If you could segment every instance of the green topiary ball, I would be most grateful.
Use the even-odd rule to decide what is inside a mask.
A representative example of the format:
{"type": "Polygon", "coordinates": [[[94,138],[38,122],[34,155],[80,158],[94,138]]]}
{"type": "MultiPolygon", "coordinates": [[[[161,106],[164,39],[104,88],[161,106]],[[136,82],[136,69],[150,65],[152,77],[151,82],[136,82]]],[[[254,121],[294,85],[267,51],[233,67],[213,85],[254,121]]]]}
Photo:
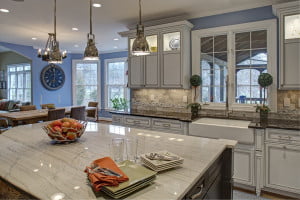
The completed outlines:
{"type": "Polygon", "coordinates": [[[200,76],[198,75],[192,75],[192,78],[191,76],[190,81],[191,85],[196,87],[201,85],[202,81],[200,76]]]}
{"type": "Polygon", "coordinates": [[[273,82],[273,78],[272,75],[271,75],[268,73],[261,73],[263,74],[259,75],[258,80],[259,85],[262,87],[266,87],[270,86],[273,82]]]}

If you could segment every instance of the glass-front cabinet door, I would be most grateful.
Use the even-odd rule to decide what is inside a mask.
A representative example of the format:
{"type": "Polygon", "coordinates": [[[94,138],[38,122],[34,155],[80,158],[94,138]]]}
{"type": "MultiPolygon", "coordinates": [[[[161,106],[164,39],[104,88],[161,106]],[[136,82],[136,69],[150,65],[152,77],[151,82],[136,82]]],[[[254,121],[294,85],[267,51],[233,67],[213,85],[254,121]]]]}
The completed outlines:
{"type": "Polygon", "coordinates": [[[176,51],[180,50],[180,36],[181,36],[180,32],[173,32],[171,33],[167,33],[163,34],[163,51],[165,52],[172,51],[176,51]]]}
{"type": "Polygon", "coordinates": [[[284,38],[285,40],[290,39],[300,39],[300,14],[295,14],[297,15],[292,15],[284,16],[284,38]]]}

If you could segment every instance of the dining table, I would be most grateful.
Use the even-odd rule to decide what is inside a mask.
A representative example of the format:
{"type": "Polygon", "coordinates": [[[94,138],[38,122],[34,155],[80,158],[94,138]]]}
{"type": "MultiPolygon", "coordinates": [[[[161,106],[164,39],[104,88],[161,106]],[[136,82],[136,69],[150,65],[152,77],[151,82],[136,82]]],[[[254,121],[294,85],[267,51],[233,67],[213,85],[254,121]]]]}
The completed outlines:
{"type": "MultiPolygon", "coordinates": [[[[5,118],[11,121],[12,122],[12,126],[16,126],[19,125],[19,122],[23,122],[28,124],[33,123],[35,123],[39,121],[46,121],[48,117],[48,109],[39,109],[35,110],[21,111],[16,112],[0,113],[0,117],[5,118]]],[[[67,106],[65,107],[56,107],[59,108],[65,108],[65,115],[70,115],[71,113],[71,108],[74,107],[78,107],[76,106],[67,106]]],[[[97,108],[95,107],[86,107],[86,111],[89,110],[97,110],[97,108]]]]}

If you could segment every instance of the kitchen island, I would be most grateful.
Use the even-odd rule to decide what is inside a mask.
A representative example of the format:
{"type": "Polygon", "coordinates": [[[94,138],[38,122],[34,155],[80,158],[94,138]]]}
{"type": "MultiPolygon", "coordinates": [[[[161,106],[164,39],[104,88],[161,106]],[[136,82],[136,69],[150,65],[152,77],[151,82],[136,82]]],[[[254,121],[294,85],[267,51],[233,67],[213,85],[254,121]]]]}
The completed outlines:
{"type": "Polygon", "coordinates": [[[83,171],[93,160],[110,155],[109,144],[112,138],[117,137],[134,137],[138,139],[139,145],[138,153],[145,153],[166,150],[176,154],[184,158],[184,162],[182,166],[158,173],[157,177],[154,183],[128,196],[131,199],[181,199],[185,198],[190,199],[232,198],[232,150],[237,142],[230,140],[212,139],[172,134],[141,129],[137,129],[105,124],[101,124],[89,122],[87,126],[86,131],[77,142],[66,144],[54,144],[41,128],[45,123],[14,127],[0,135],[0,175],[1,181],[0,198],[8,198],[7,195],[17,195],[22,198],[53,199],[104,199],[108,197],[101,194],[96,195],[88,184],[86,175],[83,171]]]}

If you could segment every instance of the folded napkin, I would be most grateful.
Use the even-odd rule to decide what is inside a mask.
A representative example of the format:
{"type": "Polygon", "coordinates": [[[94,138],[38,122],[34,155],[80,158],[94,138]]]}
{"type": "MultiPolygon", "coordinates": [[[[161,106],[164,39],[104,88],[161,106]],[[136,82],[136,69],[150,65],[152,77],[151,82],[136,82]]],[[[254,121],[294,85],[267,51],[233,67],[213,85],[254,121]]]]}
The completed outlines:
{"type": "Polygon", "coordinates": [[[129,180],[129,179],[126,174],[123,173],[120,169],[110,157],[106,157],[99,159],[92,162],[91,167],[86,167],[85,171],[88,175],[88,177],[95,191],[100,191],[103,186],[118,186],[120,182],[121,183],[129,180]],[[96,167],[107,168],[123,176],[120,177],[107,175],[102,173],[92,172],[94,171],[90,169],[92,169],[96,167]]]}

